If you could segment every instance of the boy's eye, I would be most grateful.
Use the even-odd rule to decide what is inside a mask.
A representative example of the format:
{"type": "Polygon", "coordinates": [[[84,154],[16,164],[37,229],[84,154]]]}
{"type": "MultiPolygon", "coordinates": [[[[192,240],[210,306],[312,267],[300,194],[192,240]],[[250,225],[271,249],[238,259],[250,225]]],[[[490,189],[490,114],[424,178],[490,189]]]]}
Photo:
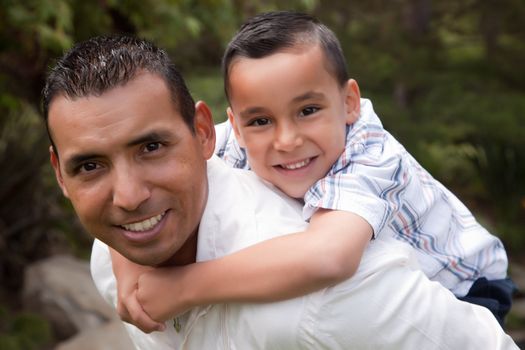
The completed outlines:
{"type": "Polygon", "coordinates": [[[315,113],[320,110],[320,108],[313,106],[309,106],[307,107],[302,109],[300,115],[303,116],[307,116],[312,114],[315,113]]]}
{"type": "Polygon", "coordinates": [[[259,119],[255,119],[249,122],[248,126],[263,126],[267,125],[271,123],[270,119],[266,118],[257,118],[259,119]]]}

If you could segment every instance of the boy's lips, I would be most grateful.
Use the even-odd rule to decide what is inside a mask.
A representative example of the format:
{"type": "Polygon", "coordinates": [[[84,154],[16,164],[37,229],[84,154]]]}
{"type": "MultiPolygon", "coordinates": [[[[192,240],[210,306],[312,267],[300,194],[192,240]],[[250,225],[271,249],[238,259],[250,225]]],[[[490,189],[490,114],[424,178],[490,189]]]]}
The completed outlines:
{"type": "Polygon", "coordinates": [[[280,166],[285,169],[290,170],[294,170],[302,168],[306,166],[311,162],[312,158],[308,158],[297,162],[282,164],[280,166]]]}
{"type": "Polygon", "coordinates": [[[312,161],[316,157],[309,157],[311,158],[306,158],[296,161],[278,164],[273,167],[278,167],[283,169],[286,170],[298,170],[308,166],[312,161]]]}

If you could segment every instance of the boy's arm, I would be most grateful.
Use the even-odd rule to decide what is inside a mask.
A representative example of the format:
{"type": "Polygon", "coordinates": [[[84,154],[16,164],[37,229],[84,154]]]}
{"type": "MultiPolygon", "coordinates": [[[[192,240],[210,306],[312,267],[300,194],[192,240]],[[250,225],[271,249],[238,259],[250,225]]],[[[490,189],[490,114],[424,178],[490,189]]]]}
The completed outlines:
{"type": "Polygon", "coordinates": [[[171,269],[146,274],[142,276],[146,280],[140,282],[139,291],[139,299],[144,308],[152,318],[161,321],[195,306],[227,302],[270,302],[299,296],[337,283],[352,276],[358,267],[363,252],[372,236],[372,229],[366,221],[357,215],[347,212],[320,209],[312,218],[306,231],[283,236],[259,243],[222,258],[171,269]],[[158,281],[163,280],[165,290],[171,290],[171,298],[149,298],[154,292],[145,281],[156,277],[158,281]],[[149,301],[142,304],[142,295],[149,301]]]}
{"type": "Polygon", "coordinates": [[[138,278],[145,272],[152,270],[152,268],[136,264],[128,260],[114,249],[108,246],[110,252],[112,263],[113,272],[115,276],[117,284],[117,312],[123,321],[133,324],[146,333],[154,331],[159,331],[164,329],[164,325],[153,321],[144,311],[136,298],[138,278]]]}

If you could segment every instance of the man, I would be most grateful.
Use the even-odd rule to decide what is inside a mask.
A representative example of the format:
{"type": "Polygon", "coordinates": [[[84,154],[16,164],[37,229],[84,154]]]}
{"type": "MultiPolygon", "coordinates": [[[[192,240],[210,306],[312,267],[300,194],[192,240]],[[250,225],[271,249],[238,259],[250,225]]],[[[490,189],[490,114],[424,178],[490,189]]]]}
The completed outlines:
{"type": "MultiPolygon", "coordinates": [[[[252,173],[229,169],[213,156],[215,134],[210,111],[203,102],[194,103],[182,79],[165,52],[142,40],[126,37],[107,38],[101,37],[79,44],[63,57],[49,75],[44,92],[44,113],[51,142],[50,155],[58,182],[65,196],[69,198],[84,227],[97,239],[92,256],[92,272],[100,292],[115,306],[116,289],[106,244],[136,263],[153,266],[182,265],[220,257],[281,233],[304,230],[299,205],[257,178],[252,173]]],[[[365,251],[360,268],[353,278],[335,286],[303,297],[270,304],[227,304],[196,308],[173,320],[165,331],[148,335],[129,325],[127,327],[136,346],[141,349],[341,349],[356,348],[517,349],[487,309],[459,301],[448,291],[411,267],[410,249],[402,244],[377,240],[365,251]]]]}

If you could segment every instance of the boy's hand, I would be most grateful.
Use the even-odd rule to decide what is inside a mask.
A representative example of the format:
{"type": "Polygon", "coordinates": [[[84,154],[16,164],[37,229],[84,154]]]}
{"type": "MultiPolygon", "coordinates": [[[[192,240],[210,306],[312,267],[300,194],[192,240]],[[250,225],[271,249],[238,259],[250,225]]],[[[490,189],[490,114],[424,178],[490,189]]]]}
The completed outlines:
{"type": "Polygon", "coordinates": [[[123,298],[119,297],[119,301],[117,307],[117,311],[122,320],[126,322],[130,323],[134,325],[145,333],[150,333],[154,331],[165,331],[165,324],[153,321],[148,315],[142,308],[136,297],[137,290],[135,288],[132,293],[123,301],[123,298]]]}
{"type": "Polygon", "coordinates": [[[140,275],[138,282],[136,296],[143,310],[154,320],[158,322],[163,322],[167,320],[183,313],[192,307],[189,302],[184,299],[183,276],[187,267],[164,267],[150,270],[140,275]]]}
{"type": "Polygon", "coordinates": [[[117,281],[117,313],[123,321],[133,324],[145,333],[150,333],[154,331],[162,331],[166,328],[164,324],[153,321],[144,311],[138,301],[136,296],[137,288],[137,283],[139,276],[152,268],[136,264],[129,261],[117,252],[111,249],[111,254],[114,273],[117,281]]]}

